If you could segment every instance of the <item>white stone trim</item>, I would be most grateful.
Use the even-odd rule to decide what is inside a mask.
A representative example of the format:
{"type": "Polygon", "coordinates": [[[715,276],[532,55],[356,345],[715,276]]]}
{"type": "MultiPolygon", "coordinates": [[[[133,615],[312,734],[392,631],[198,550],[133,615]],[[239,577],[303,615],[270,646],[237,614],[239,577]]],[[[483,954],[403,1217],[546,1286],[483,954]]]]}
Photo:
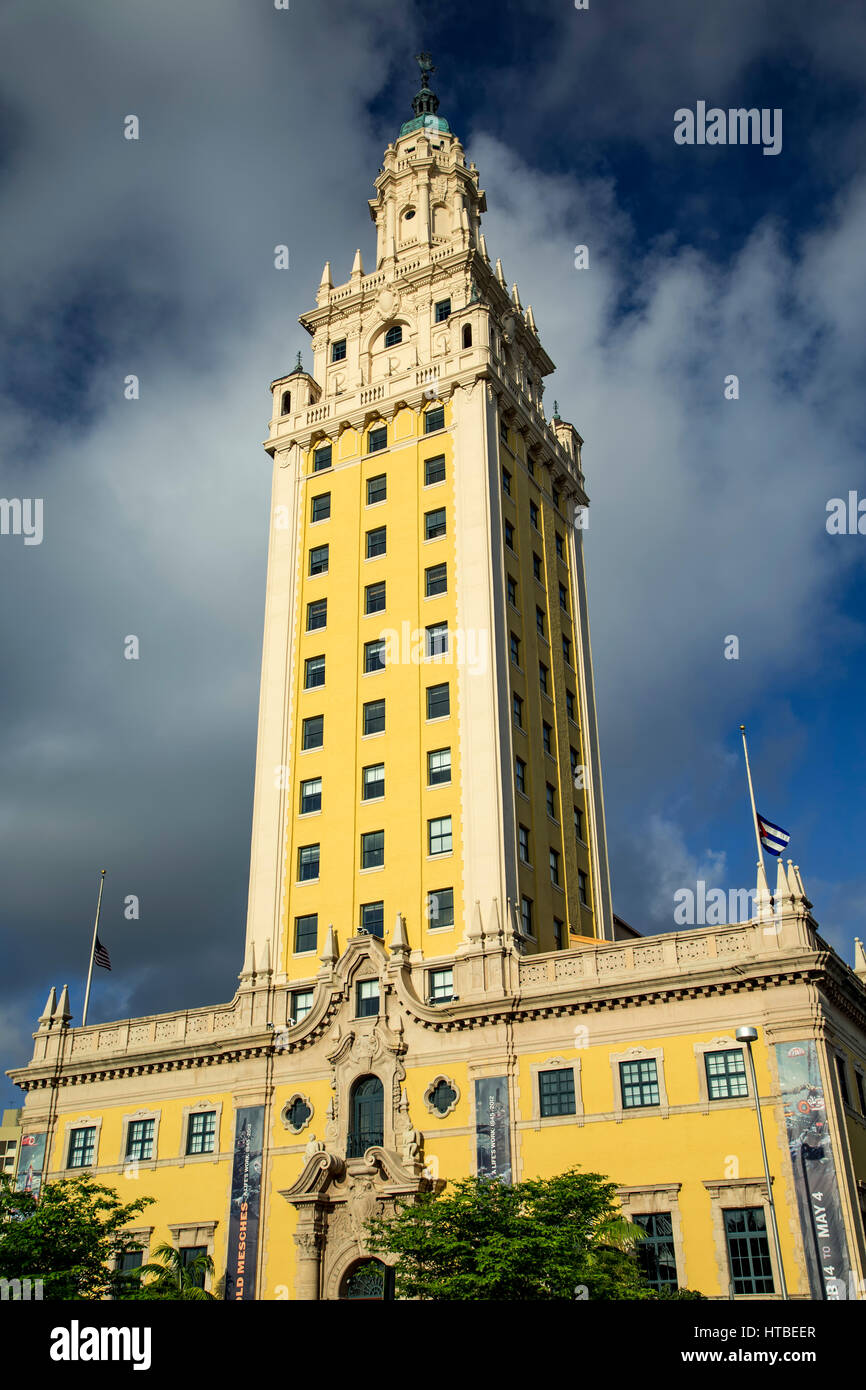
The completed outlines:
{"type": "Polygon", "coordinates": [[[662,1047],[650,1049],[640,1045],[635,1045],[623,1052],[610,1054],[610,1059],[614,1091],[614,1119],[619,1123],[627,1116],[631,1118],[649,1115],[668,1117],[670,1110],[666,1088],[664,1068],[664,1051],[662,1047]],[[623,1104],[620,1063],[654,1059],[656,1063],[659,1105],[626,1108],[623,1104]]]}
{"type": "Polygon", "coordinates": [[[545,1062],[532,1064],[530,1068],[531,1079],[532,1123],[535,1128],[555,1126],[570,1123],[582,1125],[584,1118],[584,1106],[582,1093],[581,1058],[576,1058],[569,1061],[559,1055],[546,1058],[545,1062]],[[540,1110],[540,1090],[539,1073],[548,1071],[570,1069],[573,1075],[575,1111],[569,1115],[542,1116],[540,1110]]]}
{"type": "Polygon", "coordinates": [[[221,1134],[221,1129],[223,1101],[210,1101],[205,1098],[191,1103],[183,1108],[182,1114],[179,1155],[181,1163],[190,1160],[217,1159],[222,1151],[221,1134]],[[216,1112],[215,1129],[215,1146],[213,1150],[202,1154],[191,1154],[187,1152],[189,1121],[192,1114],[212,1112],[216,1112]]]}
{"type": "Polygon", "coordinates": [[[63,1133],[60,1168],[65,1172],[72,1173],[81,1173],[93,1171],[99,1166],[99,1148],[103,1118],[102,1115],[93,1116],[85,1115],[66,1120],[63,1133]],[[94,1156],[91,1164],[79,1167],[70,1167],[69,1162],[71,1135],[72,1131],[86,1128],[95,1128],[95,1134],[93,1151],[94,1156]]]}

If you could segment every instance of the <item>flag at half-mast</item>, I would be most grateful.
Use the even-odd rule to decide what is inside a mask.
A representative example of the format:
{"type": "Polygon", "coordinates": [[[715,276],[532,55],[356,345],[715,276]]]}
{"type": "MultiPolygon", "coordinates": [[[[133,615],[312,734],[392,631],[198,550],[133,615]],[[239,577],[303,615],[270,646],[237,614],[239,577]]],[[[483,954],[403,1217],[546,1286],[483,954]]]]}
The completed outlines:
{"type": "Polygon", "coordinates": [[[96,936],[93,960],[94,964],[110,971],[111,969],[110,957],[107,949],[96,936]]]}
{"type": "Polygon", "coordinates": [[[777,857],[782,854],[790,839],[790,834],[780,827],[758,814],[757,818],[761,843],[764,849],[769,853],[777,857]]]}

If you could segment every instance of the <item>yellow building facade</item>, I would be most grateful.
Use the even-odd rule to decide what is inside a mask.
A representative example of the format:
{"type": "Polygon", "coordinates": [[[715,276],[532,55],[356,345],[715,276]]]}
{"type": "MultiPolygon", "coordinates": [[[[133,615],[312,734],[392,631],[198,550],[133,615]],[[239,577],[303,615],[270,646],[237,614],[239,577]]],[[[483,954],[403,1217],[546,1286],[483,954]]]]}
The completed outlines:
{"type": "Polygon", "coordinates": [[[646,1268],[660,1286],[688,1286],[714,1297],[780,1297],[783,1272],[793,1297],[858,1297],[863,1283],[866,1186],[866,958],[851,971],[820,938],[798,869],[780,865],[773,901],[749,921],[642,938],[612,914],[582,544],[588,509],[577,429],[542,407],[543,380],[553,371],[529,308],[486,253],[479,174],[439,111],[425,71],[412,118],[385,152],[370,211],[377,237],[375,268],[367,274],[358,251],[348,281],[335,287],[326,264],[314,309],[302,316],[314,360],[274,381],[267,448],[273,479],[246,948],[238,992],[228,1004],[75,1029],[66,992],[48,997],[29,1064],[10,1073],[25,1092],[26,1185],[82,1171],[156,1200],[130,1235],[130,1264],[162,1241],[211,1254],[228,1299],[340,1299],[387,1291],[388,1281],[365,1247],[365,1221],[423,1188],[479,1171],[508,1180],[557,1174],[575,1163],[613,1177],[625,1212],[647,1229],[646,1268]],[[767,1234],[767,1193],[741,1026],[758,1029],[754,1052],[779,1223],[783,1271],[767,1234]]]}

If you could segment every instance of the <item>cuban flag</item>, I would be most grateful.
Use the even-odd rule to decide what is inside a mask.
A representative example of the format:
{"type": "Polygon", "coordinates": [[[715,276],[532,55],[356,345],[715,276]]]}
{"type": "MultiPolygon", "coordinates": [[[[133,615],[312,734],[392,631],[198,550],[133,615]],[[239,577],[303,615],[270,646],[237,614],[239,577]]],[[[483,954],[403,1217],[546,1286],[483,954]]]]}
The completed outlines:
{"type": "Polygon", "coordinates": [[[785,830],[759,815],[758,822],[761,844],[768,853],[778,857],[782,854],[789,842],[791,836],[785,830]]]}

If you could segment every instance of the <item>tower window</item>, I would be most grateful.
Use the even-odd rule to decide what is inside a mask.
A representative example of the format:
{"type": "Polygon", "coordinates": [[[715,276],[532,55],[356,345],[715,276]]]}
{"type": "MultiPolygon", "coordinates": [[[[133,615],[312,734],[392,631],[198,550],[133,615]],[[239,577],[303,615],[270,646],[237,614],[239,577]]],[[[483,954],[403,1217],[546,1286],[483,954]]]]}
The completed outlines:
{"type": "Polygon", "coordinates": [[[465,349],[472,347],[472,326],[469,324],[465,324],[462,329],[462,348],[465,349]]]}
{"type": "Polygon", "coordinates": [[[329,519],[331,515],[331,493],[325,493],[313,497],[311,503],[311,521],[315,523],[329,519]]]}
{"type": "Polygon", "coordinates": [[[424,417],[424,429],[426,434],[443,429],[445,425],[444,412],[444,406],[431,407],[427,410],[424,417]]]}
{"type": "Polygon", "coordinates": [[[543,582],[542,562],[537,553],[533,552],[532,561],[533,559],[533,571],[534,577],[538,582],[543,582]]]}
{"type": "Polygon", "coordinates": [[[539,682],[541,690],[544,694],[549,694],[549,668],[544,664],[539,662],[539,682]]]}
{"type": "Polygon", "coordinates": [[[427,626],[425,630],[426,644],[426,656],[435,658],[447,655],[449,650],[449,633],[447,621],[427,626]]]}
{"type": "Polygon", "coordinates": [[[332,448],[331,444],[318,447],[314,452],[313,463],[313,472],[322,471],[331,467],[332,463],[332,448]]]}
{"type": "Polygon", "coordinates": [[[564,924],[560,919],[554,918],[554,937],[555,947],[558,951],[563,948],[563,936],[564,924]]]}
{"type": "Polygon", "coordinates": [[[448,683],[427,687],[426,693],[427,715],[428,720],[443,718],[450,715],[450,692],[448,683]]]}
{"type": "Polygon", "coordinates": [[[513,693],[512,698],[512,706],[514,723],[520,728],[523,729],[523,700],[517,693],[513,693]]]}
{"type": "Polygon", "coordinates": [[[360,912],[360,928],[364,933],[382,938],[384,930],[384,902],[380,901],[362,904],[360,912]]]}
{"type": "Polygon", "coordinates": [[[433,786],[447,784],[451,782],[451,749],[449,747],[441,749],[429,751],[427,756],[428,772],[428,786],[433,786]]]}
{"type": "Polygon", "coordinates": [[[308,814],[320,811],[322,802],[322,778],[302,780],[300,787],[300,815],[308,814]]]}
{"type": "Polygon", "coordinates": [[[311,577],[327,573],[329,560],[329,548],[327,544],[322,546],[311,548],[309,555],[309,574],[311,577]]]}
{"type": "Polygon", "coordinates": [[[509,603],[516,607],[518,600],[518,593],[517,582],[509,574],[507,577],[507,596],[509,603]]]}
{"type": "Polygon", "coordinates": [[[847,1069],[844,1059],[836,1055],[835,1060],[841,1096],[844,1105],[850,1107],[851,1104],[847,1078],[847,1069]]]}
{"type": "Polygon", "coordinates": [[[572,722],[576,722],[576,706],[574,693],[566,688],[566,702],[567,716],[572,722]]]}
{"type": "Polygon", "coordinates": [[[383,671],[386,666],[386,644],[385,639],[375,639],[364,644],[364,674],[383,671]]]}
{"type": "Polygon", "coordinates": [[[365,587],[365,613],[369,614],[384,611],[386,606],[386,585],[385,580],[365,587]]]}
{"type": "Polygon", "coordinates": [[[500,420],[500,438],[501,442],[507,445],[508,443],[508,430],[507,425],[504,420],[500,420]]]}
{"type": "Polygon", "coordinates": [[[538,507],[534,502],[530,502],[529,506],[530,524],[536,529],[538,529],[538,522],[539,518],[538,507]]]}
{"type": "Polygon", "coordinates": [[[446,474],[446,465],[444,455],[439,455],[425,460],[425,486],[429,486],[437,483],[444,482],[446,474]]]}
{"type": "Polygon", "coordinates": [[[366,558],[374,558],[380,556],[385,555],[386,551],[387,529],[385,526],[369,530],[366,534],[366,558]]]}
{"type": "Polygon", "coordinates": [[[583,843],[584,842],[583,825],[583,814],[581,809],[574,807],[574,825],[576,838],[583,843]]]}
{"type": "Polygon", "coordinates": [[[514,551],[514,530],[513,525],[508,521],[504,521],[504,534],[505,544],[510,550],[514,551]]]}
{"type": "Polygon", "coordinates": [[[383,733],[385,729],[385,700],[381,699],[365,703],[363,707],[363,731],[365,736],[383,733]]]}
{"type": "Polygon", "coordinates": [[[519,824],[518,831],[518,840],[519,856],[522,862],[526,864],[530,864],[530,850],[529,831],[527,827],[519,824]]]}
{"type": "Polygon", "coordinates": [[[331,362],[336,363],[346,359],[347,351],[347,342],[346,338],[333,342],[331,348],[331,362]]]}
{"type": "Polygon", "coordinates": [[[301,882],[318,880],[319,876],[320,854],[320,844],[299,847],[298,856],[298,881],[301,882]]]}
{"type": "Polygon", "coordinates": [[[552,755],[552,726],[545,720],[542,724],[543,746],[545,752],[552,755]]]}
{"type": "Polygon", "coordinates": [[[385,335],[384,344],[387,349],[401,344],[403,336],[403,330],[401,325],[395,325],[388,329],[385,335]]]}
{"type": "Polygon", "coordinates": [[[387,425],[381,425],[370,430],[368,436],[368,453],[371,453],[383,450],[387,447],[387,425]]]}
{"type": "Polygon", "coordinates": [[[564,635],[562,637],[562,651],[565,662],[571,665],[571,644],[570,639],[564,635]]]}
{"type": "Polygon", "coordinates": [[[446,534],[446,508],[439,508],[425,513],[425,539],[428,540],[441,537],[446,534]]]}
{"type": "Polygon", "coordinates": [[[302,746],[304,750],[308,750],[323,747],[323,733],[324,715],[308,717],[304,719],[302,729],[302,746]]]}
{"type": "MultiPolygon", "coordinates": [[[[379,1015],[379,980],[364,980],[357,983],[356,1009],[356,1016],[360,1018],[379,1015]]],[[[368,1148],[374,1141],[368,1136],[368,1148]]]]}
{"type": "Polygon", "coordinates": [[[589,907],[588,892],[588,878],[586,872],[578,869],[578,894],[581,904],[585,907],[589,907]]]}
{"type": "Polygon", "coordinates": [[[450,315],[451,311],[451,302],[450,297],[437,302],[434,307],[434,323],[440,323],[446,321],[450,315]]]}
{"type": "Polygon", "coordinates": [[[428,597],[442,594],[447,592],[447,565],[444,563],[425,569],[425,592],[428,597]]]}
{"type": "Polygon", "coordinates": [[[555,541],[556,553],[559,559],[564,560],[564,541],[562,536],[558,532],[555,535],[555,541]]]}
{"type": "Polygon", "coordinates": [[[510,634],[510,657],[513,664],[519,668],[520,664],[520,642],[518,637],[512,631],[510,634]]]}
{"type": "Polygon", "coordinates": [[[309,1014],[313,1006],[314,990],[309,990],[293,991],[291,998],[291,1009],[290,1022],[299,1023],[309,1014]]]}
{"type": "Polygon", "coordinates": [[[546,782],[546,807],[547,813],[552,819],[556,819],[555,793],[556,789],[554,785],[546,782]]]}
{"type": "Polygon", "coordinates": [[[557,850],[551,848],[549,851],[549,857],[550,879],[553,886],[560,886],[560,856],[557,850]]]}
{"type": "Polygon", "coordinates": [[[541,636],[545,636],[545,612],[538,607],[536,607],[536,625],[537,631],[541,636]]]}
{"type": "Polygon", "coordinates": [[[451,1001],[453,994],[453,968],[444,968],[431,971],[429,977],[430,1003],[446,1003],[451,1001]]]}
{"type": "Polygon", "coordinates": [[[517,790],[522,793],[526,794],[526,763],[521,757],[515,756],[515,779],[517,790]]]}
{"type": "Polygon", "coordinates": [[[285,416],[291,412],[291,391],[286,391],[282,393],[281,404],[281,415],[285,416]]]}
{"type": "Polygon", "coordinates": [[[503,467],[502,470],[502,483],[503,489],[507,495],[511,496],[511,488],[512,476],[510,472],[503,467]]]}
{"type": "Polygon", "coordinates": [[[362,800],[375,800],[383,798],[385,793],[385,763],[367,766],[362,769],[362,800]]]}
{"type": "Polygon", "coordinates": [[[325,686],[325,659],[323,655],[305,659],[305,689],[310,689],[325,686]]]}
{"type": "Polygon", "coordinates": [[[568,611],[567,598],[567,591],[565,587],[562,583],[559,583],[559,603],[562,610],[566,612],[568,611]]]}
{"type": "Polygon", "coordinates": [[[521,921],[522,929],[525,935],[529,936],[533,935],[533,901],[525,895],[521,895],[521,921]]]}
{"type": "Polygon", "coordinates": [[[373,505],[385,501],[387,494],[387,474],[380,474],[367,480],[367,505],[373,505]]]}
{"type": "Polygon", "coordinates": [[[372,832],[368,832],[361,835],[361,869],[384,867],[384,829],[372,832]]]}
{"type": "Polygon", "coordinates": [[[439,817],[428,820],[428,852],[431,856],[452,853],[452,816],[439,817]]]}
{"type": "Polygon", "coordinates": [[[439,889],[428,893],[427,906],[427,912],[430,930],[453,927],[454,923],[454,911],[453,888],[449,887],[439,889]]]}
{"type": "Polygon", "coordinates": [[[326,627],[327,619],[327,598],[308,603],[307,608],[307,632],[311,631],[321,629],[326,627]]]}

